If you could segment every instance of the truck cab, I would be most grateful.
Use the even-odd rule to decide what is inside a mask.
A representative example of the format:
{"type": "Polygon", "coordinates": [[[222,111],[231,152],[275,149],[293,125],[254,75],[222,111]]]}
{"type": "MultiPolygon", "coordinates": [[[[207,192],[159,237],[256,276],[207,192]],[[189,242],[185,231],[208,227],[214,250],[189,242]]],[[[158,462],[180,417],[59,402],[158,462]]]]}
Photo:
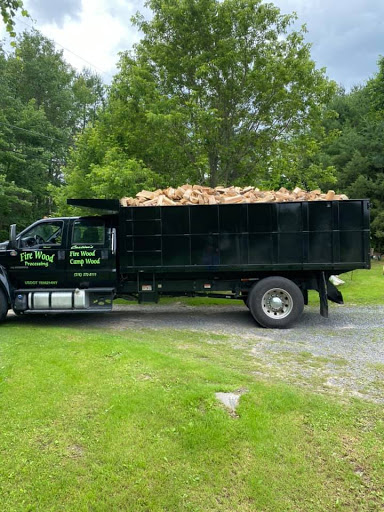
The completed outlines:
{"type": "Polygon", "coordinates": [[[97,217],[66,217],[41,219],[25,229],[16,236],[10,236],[10,241],[0,244],[0,292],[6,299],[8,307],[12,307],[16,313],[55,311],[71,311],[110,309],[117,284],[116,271],[116,218],[113,214],[97,217]]]}

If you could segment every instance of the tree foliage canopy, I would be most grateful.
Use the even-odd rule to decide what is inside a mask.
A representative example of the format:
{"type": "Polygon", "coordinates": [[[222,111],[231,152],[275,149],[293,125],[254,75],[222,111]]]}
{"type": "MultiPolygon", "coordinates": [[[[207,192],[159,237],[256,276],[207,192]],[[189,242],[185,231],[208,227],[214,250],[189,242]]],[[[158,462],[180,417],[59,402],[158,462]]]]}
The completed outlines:
{"type": "Polygon", "coordinates": [[[22,34],[16,41],[16,47],[13,52],[5,54],[0,47],[0,191],[2,206],[0,218],[0,229],[4,238],[9,222],[17,222],[20,227],[25,226],[40,216],[49,214],[52,209],[52,200],[47,191],[48,184],[59,185],[62,181],[62,168],[65,164],[74,138],[81,130],[83,125],[93,118],[92,112],[101,101],[100,79],[86,70],[82,73],[78,73],[63,59],[62,52],[58,52],[51,41],[43,37],[38,31],[22,34]],[[84,93],[87,88],[88,96],[84,93]]]}
{"type": "Polygon", "coordinates": [[[365,86],[356,87],[347,93],[341,88],[329,104],[329,111],[335,112],[336,116],[329,117],[324,123],[324,128],[328,134],[337,133],[339,137],[332,137],[316,155],[317,160],[322,162],[322,166],[332,166],[336,169],[337,185],[339,191],[346,193],[352,198],[370,198],[372,207],[371,212],[372,245],[379,251],[384,252],[384,58],[380,58],[378,71],[374,77],[369,80],[365,86]]]}
{"type": "MultiPolygon", "coordinates": [[[[66,172],[69,194],[78,194],[85,178],[92,184],[100,180],[104,170],[106,181],[113,167],[121,174],[133,176],[119,189],[117,183],[113,190],[119,196],[135,193],[143,183],[142,172],[134,169],[144,170],[149,182],[156,186],[177,185],[186,181],[211,184],[244,184],[277,181],[271,170],[279,166],[279,177],[296,172],[297,185],[305,181],[300,163],[303,155],[313,152],[321,140],[320,126],[325,105],[332,96],[335,86],[325,78],[323,70],[317,70],[310,56],[310,46],[304,42],[304,29],[292,30],[294,16],[282,15],[277,7],[257,0],[151,0],[146,3],[154,14],[148,22],[138,13],[133,20],[144,36],[132,52],[121,53],[118,73],[114,78],[104,113],[83,137],[88,141],[87,147],[79,142],[78,149],[66,172]]],[[[94,194],[91,184],[88,194],[94,194]]],[[[105,194],[113,191],[104,187],[105,194]]]]}

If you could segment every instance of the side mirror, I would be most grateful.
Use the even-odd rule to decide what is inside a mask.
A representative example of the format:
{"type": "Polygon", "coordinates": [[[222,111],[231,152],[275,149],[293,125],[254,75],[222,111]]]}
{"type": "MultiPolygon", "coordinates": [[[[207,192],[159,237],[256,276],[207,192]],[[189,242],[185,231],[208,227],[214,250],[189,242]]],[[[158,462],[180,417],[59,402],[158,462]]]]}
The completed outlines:
{"type": "Polygon", "coordinates": [[[9,246],[8,244],[9,249],[16,249],[17,245],[16,236],[16,224],[12,224],[10,227],[9,240],[9,246]]]}

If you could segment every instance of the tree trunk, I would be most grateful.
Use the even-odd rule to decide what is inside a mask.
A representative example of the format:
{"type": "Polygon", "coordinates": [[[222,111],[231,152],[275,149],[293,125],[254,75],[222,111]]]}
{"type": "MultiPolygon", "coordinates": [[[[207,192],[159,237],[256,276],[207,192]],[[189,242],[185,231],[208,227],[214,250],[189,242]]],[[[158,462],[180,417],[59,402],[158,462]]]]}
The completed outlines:
{"type": "Polygon", "coordinates": [[[209,162],[210,170],[209,183],[210,187],[215,188],[218,184],[218,160],[219,162],[218,156],[216,152],[209,154],[209,162]]]}

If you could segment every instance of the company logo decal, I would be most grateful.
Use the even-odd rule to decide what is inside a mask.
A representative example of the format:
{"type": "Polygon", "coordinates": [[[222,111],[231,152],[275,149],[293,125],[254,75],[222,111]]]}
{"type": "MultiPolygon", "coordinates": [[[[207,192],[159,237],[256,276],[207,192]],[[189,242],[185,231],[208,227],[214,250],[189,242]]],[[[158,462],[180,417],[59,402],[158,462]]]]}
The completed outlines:
{"type": "MultiPolygon", "coordinates": [[[[90,248],[84,246],[79,250],[75,250],[74,246],[70,251],[70,259],[69,261],[70,265],[78,265],[82,266],[86,264],[87,265],[100,265],[100,257],[96,257],[96,249],[90,248]]],[[[76,247],[76,249],[80,249],[80,247],[76,247]]]]}
{"type": "Polygon", "coordinates": [[[55,263],[55,258],[56,254],[47,254],[42,251],[30,251],[26,252],[20,252],[20,263],[23,263],[27,267],[46,267],[46,268],[55,263]]]}

